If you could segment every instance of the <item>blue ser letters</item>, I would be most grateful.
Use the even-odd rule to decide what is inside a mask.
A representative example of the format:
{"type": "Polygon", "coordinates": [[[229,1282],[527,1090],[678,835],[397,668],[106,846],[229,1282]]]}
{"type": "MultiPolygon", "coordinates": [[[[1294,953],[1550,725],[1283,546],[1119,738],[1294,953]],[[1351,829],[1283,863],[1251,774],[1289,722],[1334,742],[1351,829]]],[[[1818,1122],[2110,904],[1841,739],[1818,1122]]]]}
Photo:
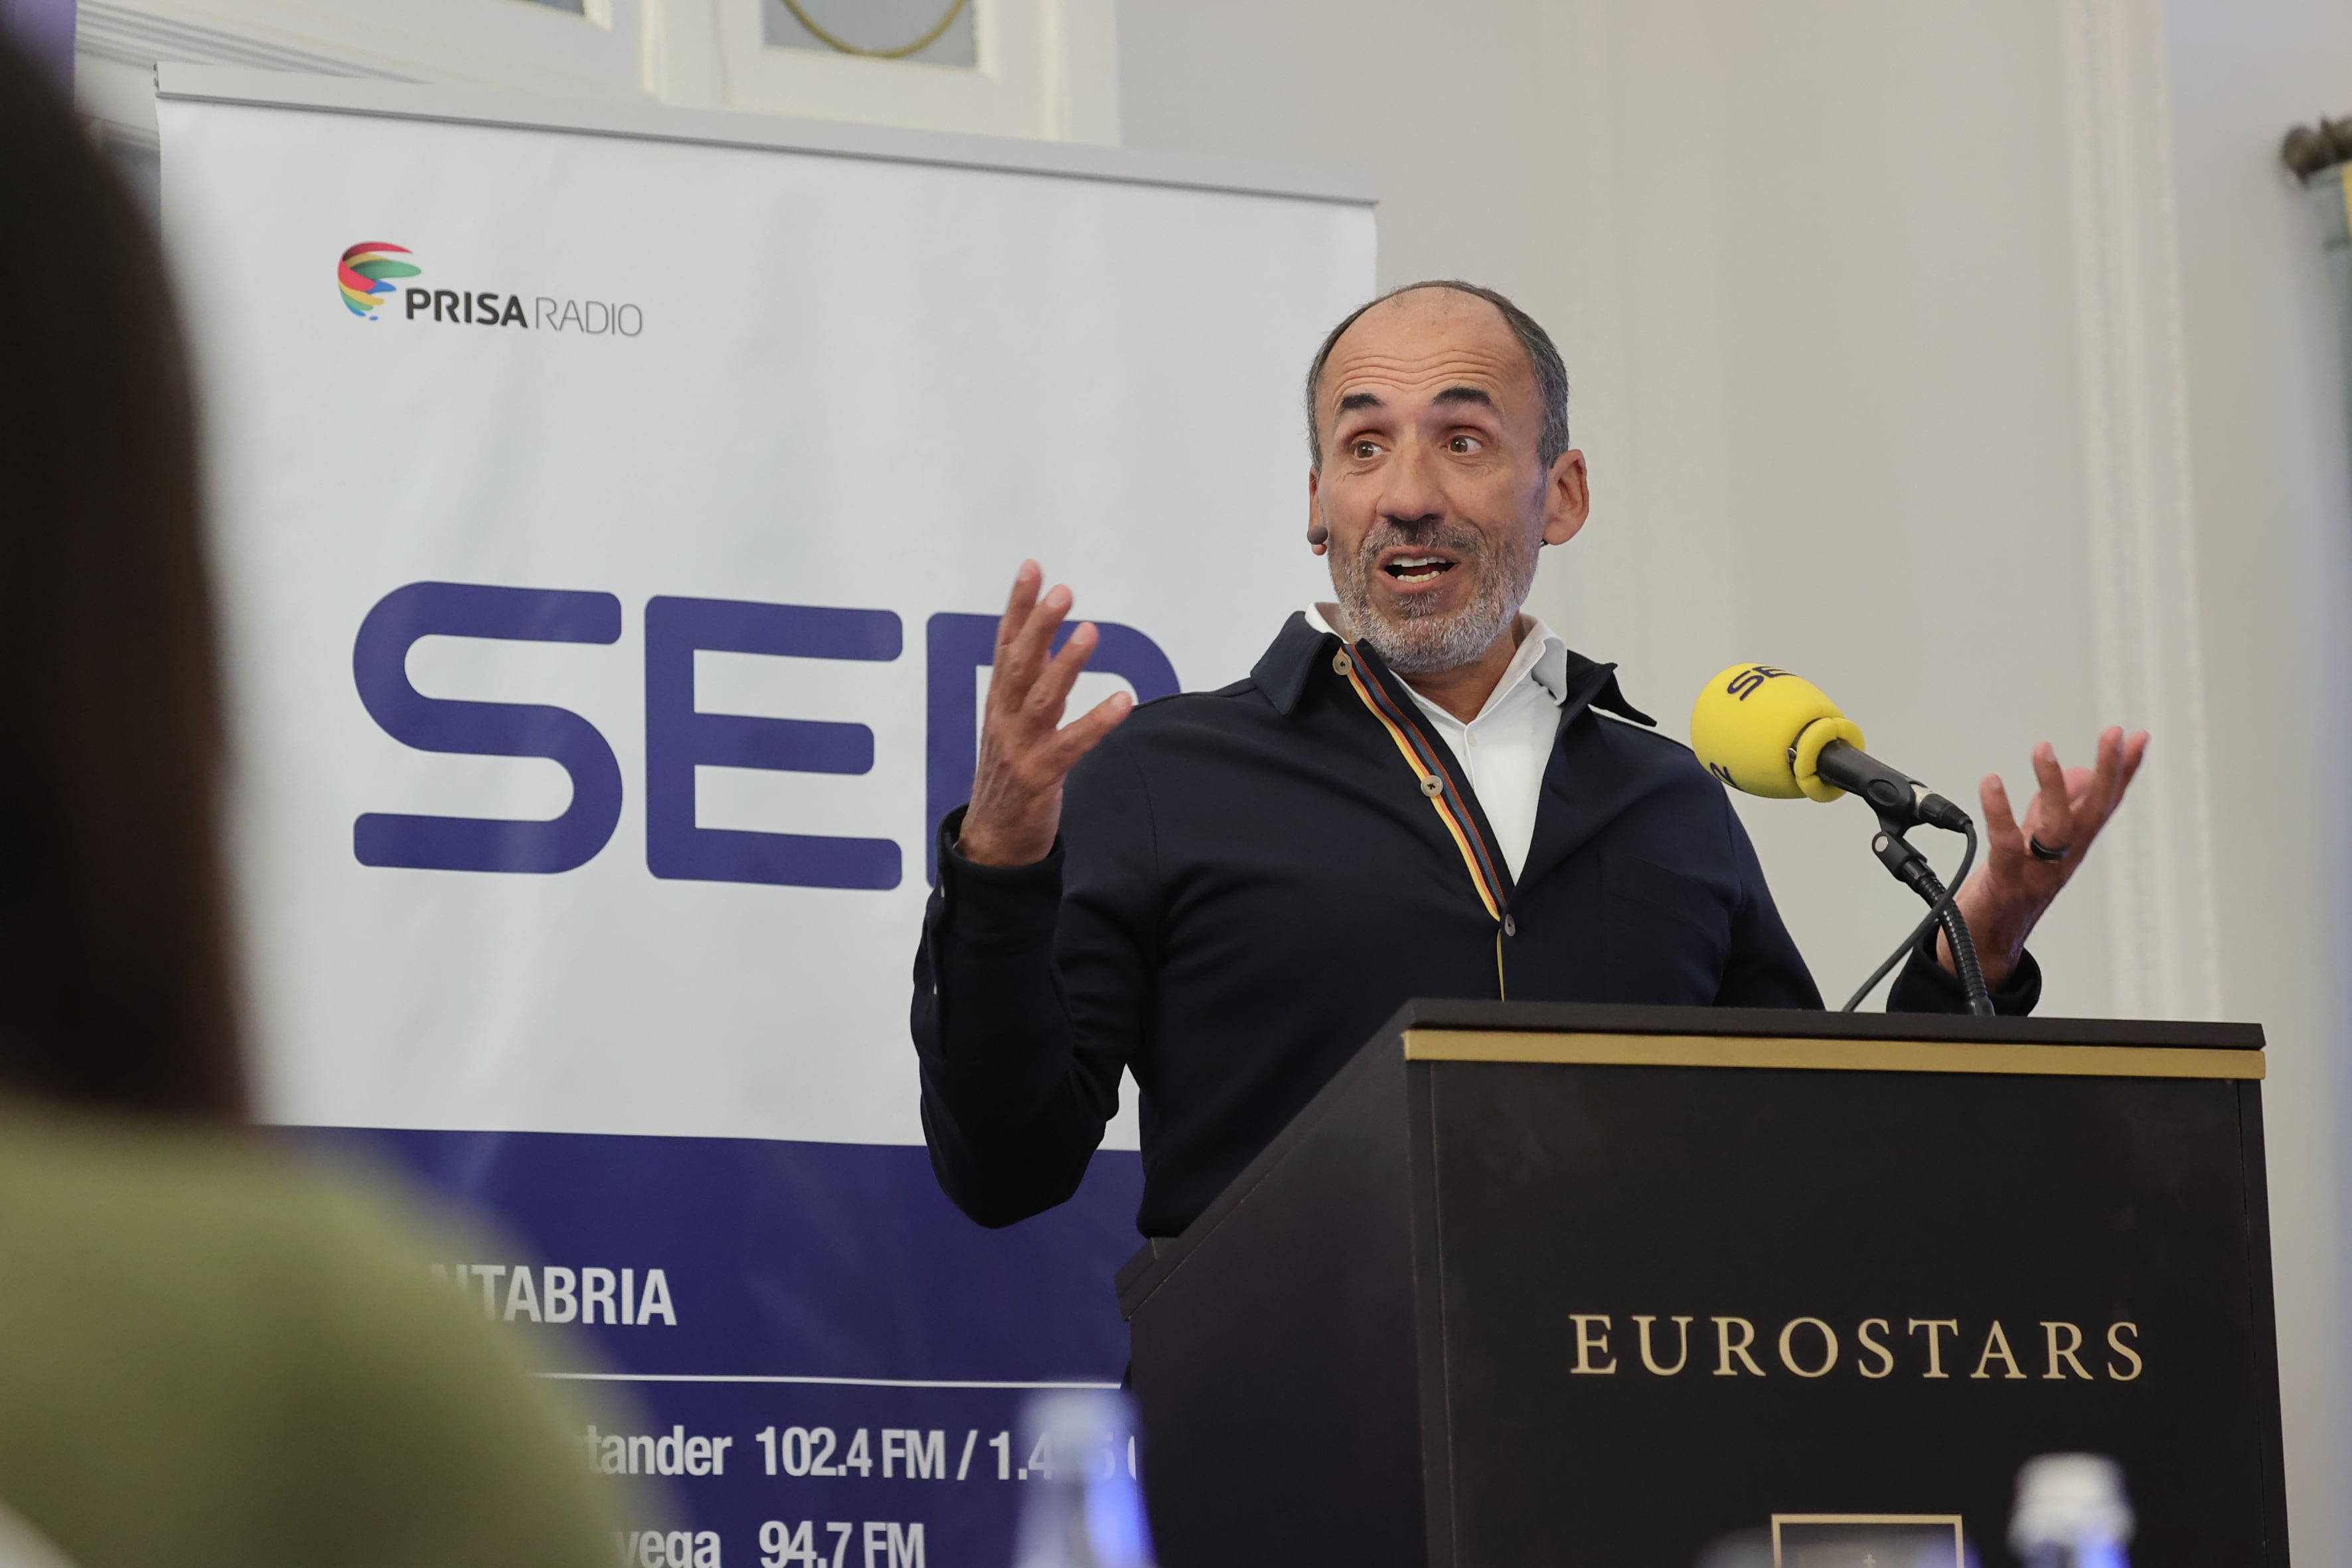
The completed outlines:
{"type": "Polygon", "coordinates": [[[559,707],[430,699],[410,686],[404,668],[409,648],[421,638],[435,636],[594,644],[614,644],[621,632],[621,603],[609,594],[425,582],[407,584],[381,599],[363,620],[353,647],[353,673],[362,702],[381,729],[410,747],[431,752],[547,758],[562,766],[572,783],[572,802],[559,817],[544,821],[366,814],[354,822],[353,849],[360,863],[373,867],[533,873],[567,872],[593,858],[610,838],[621,814],[623,788],[618,763],[600,733],[582,716],[559,707]]]}
{"type": "Polygon", "coordinates": [[[697,649],[830,659],[894,661],[904,643],[900,618],[892,612],[661,596],[649,601],[646,609],[646,857],[656,878],[872,889],[891,889],[902,879],[900,848],[894,840],[703,828],[696,826],[695,770],[698,765],[851,774],[867,773],[874,763],[874,735],[866,725],[700,712],[694,706],[694,656],[697,649]]]}
{"type": "MultiPolygon", "coordinates": [[[[654,878],[887,891],[902,882],[902,849],[895,839],[703,828],[696,823],[696,768],[719,767],[856,775],[875,768],[875,732],[864,724],[706,712],[695,707],[695,656],[698,650],[819,659],[895,662],[904,648],[902,619],[888,611],[656,595],[645,605],[646,863],[654,878]]],[[[618,763],[604,736],[581,714],[551,706],[426,698],[408,683],[405,659],[415,642],[435,636],[609,645],[621,639],[622,605],[609,594],[425,582],[394,589],[363,619],[352,653],[355,684],[366,711],[389,736],[419,751],[550,759],[564,768],[573,785],[570,808],[550,821],[366,813],[354,822],[353,852],[363,866],[458,871],[553,873],[575,869],[602,852],[617,826],[624,796],[618,763]]],[[[925,868],[935,879],[937,823],[967,796],[976,754],[975,679],[993,663],[996,616],[942,612],[926,623],[925,868]]],[[[1178,676],[1160,646],[1134,626],[1097,621],[1102,640],[1088,668],[1124,679],[1144,702],[1179,691],[1178,676]]]]}

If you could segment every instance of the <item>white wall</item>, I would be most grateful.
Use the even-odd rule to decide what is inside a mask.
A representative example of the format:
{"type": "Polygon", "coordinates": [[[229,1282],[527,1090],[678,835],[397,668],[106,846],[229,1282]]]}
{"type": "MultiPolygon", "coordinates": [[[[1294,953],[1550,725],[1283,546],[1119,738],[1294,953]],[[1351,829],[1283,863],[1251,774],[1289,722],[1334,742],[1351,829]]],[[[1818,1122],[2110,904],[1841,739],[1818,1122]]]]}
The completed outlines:
{"type": "Polygon", "coordinates": [[[2347,474],[2347,415],[2315,220],[2275,153],[2289,123],[2352,113],[2352,10],[2333,0],[2171,0],[2168,35],[2191,394],[2192,447],[2215,754],[2246,762],[2219,773],[2216,859],[2227,1006],[2269,1026],[2272,1078],[2265,1095],[2295,1555],[2303,1563],[2343,1563],[2352,1548],[2352,1441],[2347,1441],[2344,1222],[2347,942],[2352,942],[2343,807],[2352,762],[2346,715],[2352,680],[2352,477],[2347,474]]]}

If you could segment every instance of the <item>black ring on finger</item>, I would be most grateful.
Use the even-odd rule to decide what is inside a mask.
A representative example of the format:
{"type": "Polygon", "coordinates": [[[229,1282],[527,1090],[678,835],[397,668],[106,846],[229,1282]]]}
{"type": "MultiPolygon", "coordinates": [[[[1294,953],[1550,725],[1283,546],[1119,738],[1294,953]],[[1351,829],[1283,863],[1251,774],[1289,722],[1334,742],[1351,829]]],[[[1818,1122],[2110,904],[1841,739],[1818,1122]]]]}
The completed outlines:
{"type": "Polygon", "coordinates": [[[2038,860],[2053,864],[2065,861],[2071,854],[2071,846],[2053,847],[2046,846],[2036,837],[2029,837],[2029,852],[2038,860]]]}

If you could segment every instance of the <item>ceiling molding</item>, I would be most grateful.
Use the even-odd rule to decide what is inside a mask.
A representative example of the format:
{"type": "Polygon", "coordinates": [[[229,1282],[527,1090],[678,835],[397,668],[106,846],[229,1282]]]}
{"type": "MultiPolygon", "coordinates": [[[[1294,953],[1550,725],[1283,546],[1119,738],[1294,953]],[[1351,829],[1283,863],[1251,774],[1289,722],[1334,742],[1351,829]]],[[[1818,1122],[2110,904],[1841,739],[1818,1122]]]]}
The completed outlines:
{"type": "Polygon", "coordinates": [[[332,49],[300,47],[264,39],[247,32],[156,15],[114,0],[79,0],[77,15],[76,53],[147,68],[163,61],[237,66],[306,74],[411,80],[417,79],[332,49]]]}

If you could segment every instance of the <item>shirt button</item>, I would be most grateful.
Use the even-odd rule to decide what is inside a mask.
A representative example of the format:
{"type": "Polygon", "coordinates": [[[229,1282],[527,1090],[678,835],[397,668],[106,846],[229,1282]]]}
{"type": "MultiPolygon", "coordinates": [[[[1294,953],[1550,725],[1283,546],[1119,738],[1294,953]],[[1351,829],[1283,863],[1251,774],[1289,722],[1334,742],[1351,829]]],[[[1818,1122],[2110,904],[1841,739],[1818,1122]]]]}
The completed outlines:
{"type": "Polygon", "coordinates": [[[1434,799],[1443,794],[1444,783],[1440,776],[1433,773],[1423,776],[1421,782],[1421,788],[1425,796],[1434,799]]]}
{"type": "Polygon", "coordinates": [[[1516,936],[1517,930],[1515,917],[1509,913],[1506,913],[1503,919],[1503,931],[1507,936],[1516,936]]]}
{"type": "Polygon", "coordinates": [[[1332,668],[1336,673],[1344,677],[1349,673],[1352,668],[1351,661],[1346,652],[1338,652],[1333,656],[1332,668]]]}

